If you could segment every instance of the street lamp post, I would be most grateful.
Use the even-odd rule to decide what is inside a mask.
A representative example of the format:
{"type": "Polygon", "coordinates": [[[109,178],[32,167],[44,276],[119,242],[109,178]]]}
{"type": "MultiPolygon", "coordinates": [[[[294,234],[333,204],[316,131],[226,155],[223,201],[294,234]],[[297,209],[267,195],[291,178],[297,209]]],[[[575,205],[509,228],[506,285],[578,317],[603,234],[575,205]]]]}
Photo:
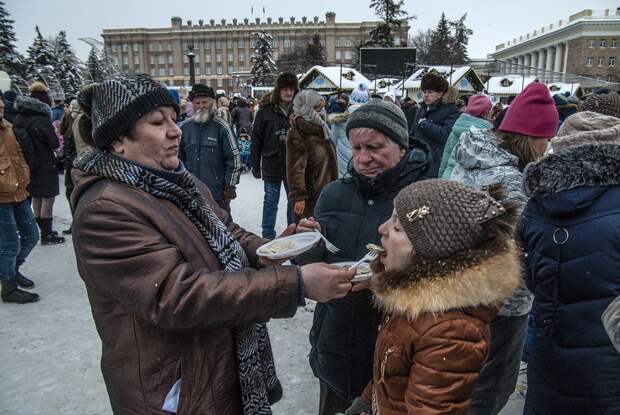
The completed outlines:
{"type": "Polygon", "coordinates": [[[195,55],[193,51],[194,45],[193,47],[193,43],[189,43],[191,44],[188,44],[188,51],[187,56],[189,60],[189,70],[190,82],[190,86],[193,86],[195,83],[195,70],[194,63],[195,55]]]}

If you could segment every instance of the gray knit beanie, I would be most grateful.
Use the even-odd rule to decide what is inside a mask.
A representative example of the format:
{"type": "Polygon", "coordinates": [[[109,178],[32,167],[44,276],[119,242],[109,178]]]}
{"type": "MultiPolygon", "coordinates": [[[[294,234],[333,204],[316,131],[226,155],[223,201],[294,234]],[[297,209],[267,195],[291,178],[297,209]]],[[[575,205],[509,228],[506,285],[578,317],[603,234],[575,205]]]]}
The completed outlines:
{"type": "Polygon", "coordinates": [[[104,150],[108,148],[112,142],[121,136],[127,134],[139,119],[154,109],[164,106],[172,106],[178,114],[178,106],[167,89],[147,75],[143,74],[119,75],[99,83],[94,83],[87,86],[77,95],[78,102],[87,117],[81,117],[80,131],[86,141],[90,141],[98,148],[104,150]]]}
{"type": "Polygon", "coordinates": [[[365,104],[361,105],[358,109],[351,114],[346,125],[346,133],[348,138],[349,131],[353,128],[371,128],[380,131],[403,148],[408,148],[409,145],[407,120],[402,110],[396,104],[375,98],[370,100],[365,104]]]}
{"type": "Polygon", "coordinates": [[[437,260],[447,258],[454,254],[478,247],[489,238],[482,224],[506,213],[506,208],[486,192],[469,187],[457,182],[440,179],[432,179],[414,183],[401,190],[394,200],[394,204],[398,218],[414,248],[416,254],[426,259],[437,260]]]}

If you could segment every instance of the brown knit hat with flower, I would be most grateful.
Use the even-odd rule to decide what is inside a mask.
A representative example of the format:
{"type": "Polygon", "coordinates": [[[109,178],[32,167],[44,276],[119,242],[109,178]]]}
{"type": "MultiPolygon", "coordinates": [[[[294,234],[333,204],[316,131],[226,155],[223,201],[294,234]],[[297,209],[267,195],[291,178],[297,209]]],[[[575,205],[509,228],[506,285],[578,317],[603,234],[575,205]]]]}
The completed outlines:
{"type": "Polygon", "coordinates": [[[415,254],[427,259],[435,260],[447,258],[454,254],[476,248],[492,237],[482,225],[497,217],[505,214],[507,210],[502,204],[485,191],[475,189],[453,181],[438,179],[432,179],[414,183],[401,190],[394,200],[394,204],[398,218],[414,248],[415,254]]]}

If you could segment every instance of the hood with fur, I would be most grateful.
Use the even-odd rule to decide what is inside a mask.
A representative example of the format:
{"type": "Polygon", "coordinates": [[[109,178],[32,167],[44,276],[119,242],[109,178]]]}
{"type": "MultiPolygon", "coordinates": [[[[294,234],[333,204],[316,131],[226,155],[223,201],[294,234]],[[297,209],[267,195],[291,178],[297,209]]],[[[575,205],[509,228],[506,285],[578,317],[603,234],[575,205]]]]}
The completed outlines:
{"type": "Polygon", "coordinates": [[[333,125],[334,124],[342,124],[346,123],[349,118],[350,114],[347,110],[346,112],[329,114],[328,118],[328,122],[333,125]]]}
{"type": "Polygon", "coordinates": [[[30,97],[26,96],[18,96],[15,101],[15,110],[21,113],[28,112],[35,112],[46,116],[51,119],[51,111],[50,107],[46,104],[35,98],[30,97]]]}
{"type": "Polygon", "coordinates": [[[551,196],[566,190],[570,190],[577,187],[590,186],[620,185],[620,144],[585,144],[568,148],[556,154],[550,154],[538,161],[530,164],[525,168],[523,183],[524,191],[529,197],[536,198],[551,196]]]}
{"type": "Polygon", "coordinates": [[[373,263],[374,276],[371,283],[376,303],[389,314],[404,316],[412,321],[424,313],[443,313],[450,310],[463,309],[480,306],[499,306],[522,285],[519,250],[513,240],[505,239],[505,246],[488,246],[455,255],[446,260],[436,261],[424,261],[417,263],[411,272],[399,271],[380,272],[381,265],[377,262],[373,263]]]}

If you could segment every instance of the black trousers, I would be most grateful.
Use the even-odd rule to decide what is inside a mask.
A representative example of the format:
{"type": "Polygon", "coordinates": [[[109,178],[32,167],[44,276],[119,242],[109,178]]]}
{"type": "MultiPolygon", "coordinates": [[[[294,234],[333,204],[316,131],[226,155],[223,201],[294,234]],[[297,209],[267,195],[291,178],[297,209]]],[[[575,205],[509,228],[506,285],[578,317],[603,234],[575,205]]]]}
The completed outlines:
{"type": "Polygon", "coordinates": [[[491,345],[489,354],[484,364],[477,382],[472,393],[468,415],[497,415],[506,404],[510,396],[514,391],[517,381],[524,342],[528,316],[511,317],[499,316],[491,322],[491,345]]]}
{"type": "Polygon", "coordinates": [[[320,382],[320,394],[319,411],[319,415],[334,415],[340,413],[344,413],[346,409],[350,406],[350,402],[341,398],[340,396],[330,389],[328,385],[321,381],[320,382]]]}

